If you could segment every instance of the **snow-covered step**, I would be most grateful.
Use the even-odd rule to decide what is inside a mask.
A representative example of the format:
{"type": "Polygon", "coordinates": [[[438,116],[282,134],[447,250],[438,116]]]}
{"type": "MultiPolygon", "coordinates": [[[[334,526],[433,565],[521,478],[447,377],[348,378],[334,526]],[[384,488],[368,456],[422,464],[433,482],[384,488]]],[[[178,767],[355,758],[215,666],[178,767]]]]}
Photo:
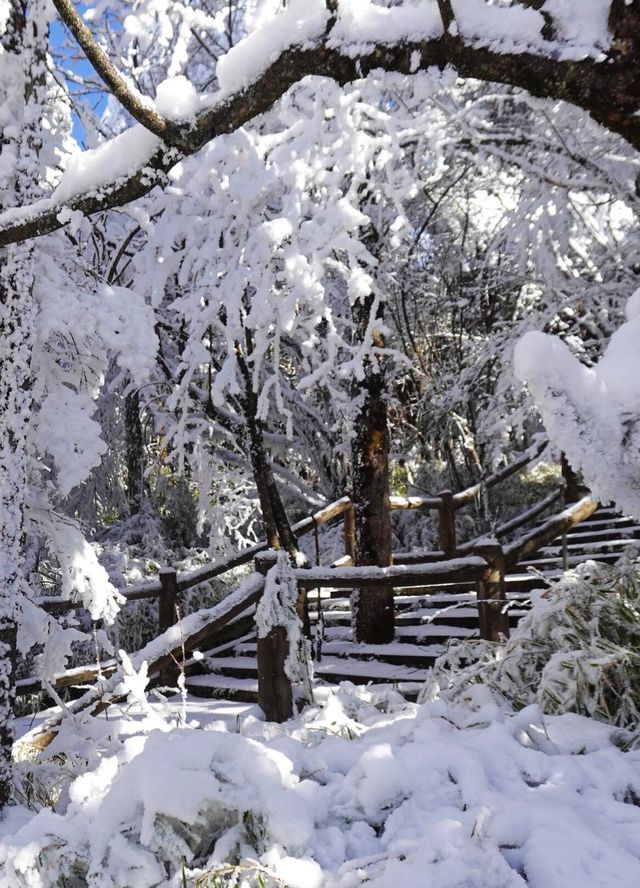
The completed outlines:
{"type": "Polygon", "coordinates": [[[636,528],[640,526],[636,520],[630,517],[619,516],[615,518],[598,518],[600,513],[596,512],[593,517],[582,522],[567,531],[568,536],[577,535],[594,531],[603,530],[607,533],[609,529],[617,528],[616,529],[636,528]]]}
{"type": "MultiPolygon", "coordinates": [[[[577,554],[569,555],[567,561],[569,567],[573,567],[590,560],[595,560],[607,563],[615,563],[620,556],[621,552],[598,552],[597,554],[589,553],[577,554]]],[[[555,558],[537,558],[521,562],[519,566],[524,569],[529,568],[540,568],[552,566],[563,562],[560,556],[555,558]]]]}
{"type": "MultiPolygon", "coordinates": [[[[427,667],[432,665],[436,658],[444,652],[449,635],[437,643],[425,644],[413,643],[401,640],[382,645],[372,645],[354,642],[350,639],[338,640],[325,639],[322,645],[322,662],[326,657],[353,658],[360,660],[375,660],[380,662],[409,665],[413,667],[427,667]]],[[[238,656],[256,656],[256,642],[243,644],[237,651],[238,656]]],[[[207,666],[212,669],[216,669],[216,658],[207,659],[207,666]]]]}
{"type": "Polygon", "coordinates": [[[187,689],[193,696],[215,698],[221,698],[246,702],[258,702],[258,682],[257,677],[250,677],[246,678],[225,676],[215,674],[195,675],[187,677],[187,689]]]}
{"type": "MultiPolygon", "coordinates": [[[[408,641],[421,645],[429,644],[433,642],[439,643],[450,638],[468,638],[477,636],[478,632],[477,626],[473,628],[429,623],[414,625],[396,625],[395,638],[400,641],[408,641]]],[[[353,642],[353,632],[350,625],[342,626],[326,626],[324,630],[324,638],[328,641],[344,641],[353,642]]]]}
{"type": "MultiPolygon", "coordinates": [[[[380,682],[425,681],[430,669],[403,664],[388,663],[378,660],[362,660],[354,658],[330,656],[323,656],[321,662],[314,665],[315,674],[327,680],[335,681],[350,680],[360,683],[370,681],[380,682]]],[[[217,678],[225,677],[232,678],[253,678],[256,673],[256,661],[254,657],[240,656],[213,658],[207,665],[216,671],[212,673],[217,678]]],[[[191,690],[191,683],[194,679],[197,687],[206,685],[207,674],[187,678],[187,687],[191,690]]]]}
{"type": "MultiPolygon", "coordinates": [[[[628,546],[639,545],[640,541],[632,538],[623,538],[617,537],[610,540],[593,540],[576,543],[572,542],[567,542],[567,551],[572,554],[578,552],[584,554],[588,554],[595,559],[599,557],[598,553],[603,552],[606,554],[611,554],[610,550],[614,550],[619,553],[628,546]]],[[[563,544],[561,543],[540,548],[539,555],[561,555],[563,551],[563,544]]]]}

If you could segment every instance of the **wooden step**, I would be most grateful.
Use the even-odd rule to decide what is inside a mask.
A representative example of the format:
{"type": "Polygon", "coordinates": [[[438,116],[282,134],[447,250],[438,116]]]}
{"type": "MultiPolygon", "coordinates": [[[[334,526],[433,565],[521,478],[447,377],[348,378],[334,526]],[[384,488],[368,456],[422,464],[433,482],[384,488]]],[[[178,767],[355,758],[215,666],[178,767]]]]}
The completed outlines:
{"type": "MultiPolygon", "coordinates": [[[[363,660],[367,661],[410,666],[414,668],[426,668],[432,666],[436,658],[443,653],[450,635],[438,642],[418,644],[404,640],[381,645],[355,644],[351,639],[339,640],[325,639],[321,647],[323,664],[327,658],[352,658],[359,661],[363,660]]],[[[236,653],[237,657],[250,657],[255,664],[256,642],[240,645],[236,653]]],[[[207,661],[207,666],[217,672],[217,658],[212,658],[207,661]]]]}
{"type": "Polygon", "coordinates": [[[257,677],[246,677],[242,678],[211,674],[200,675],[188,676],[186,682],[187,689],[192,696],[208,698],[221,698],[241,702],[258,703],[258,682],[257,677]]]}
{"type": "MultiPolygon", "coordinates": [[[[424,683],[435,660],[453,639],[473,639],[478,637],[478,606],[475,582],[398,589],[395,596],[396,618],[396,638],[388,646],[354,643],[349,594],[339,588],[323,589],[319,600],[315,590],[308,593],[312,632],[317,629],[319,603],[322,609],[323,635],[320,660],[314,664],[314,683],[336,683],[345,680],[360,684],[374,683],[390,684],[414,700],[424,683]]],[[[250,702],[257,701],[256,631],[247,631],[246,623],[238,638],[224,641],[209,652],[205,658],[192,666],[187,681],[187,689],[196,696],[220,696],[250,702]]],[[[628,548],[640,540],[640,523],[615,513],[612,509],[599,509],[590,519],[569,532],[566,539],[567,564],[572,567],[592,559],[612,564],[628,548]]],[[[558,538],[517,566],[505,578],[510,624],[513,628],[528,611],[530,593],[563,574],[563,539],[558,538]]]]}
{"type": "MultiPolygon", "coordinates": [[[[387,663],[380,660],[364,660],[343,656],[323,656],[322,662],[314,664],[314,673],[325,680],[334,681],[351,680],[358,683],[365,683],[369,681],[390,683],[402,681],[425,681],[430,669],[403,664],[387,663]]],[[[208,665],[215,670],[214,675],[219,676],[250,678],[256,674],[256,661],[254,657],[244,656],[214,658],[208,665]]],[[[204,676],[195,676],[200,684],[204,676]]],[[[445,651],[443,645],[440,652],[445,651]]],[[[186,680],[188,687],[190,679],[186,680]]]]}

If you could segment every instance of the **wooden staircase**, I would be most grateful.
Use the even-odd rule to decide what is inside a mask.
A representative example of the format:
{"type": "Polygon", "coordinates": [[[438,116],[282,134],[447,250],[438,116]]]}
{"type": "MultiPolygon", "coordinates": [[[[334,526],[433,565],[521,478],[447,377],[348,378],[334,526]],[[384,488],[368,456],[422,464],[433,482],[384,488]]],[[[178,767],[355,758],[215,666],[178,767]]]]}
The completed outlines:
{"type": "MultiPolygon", "coordinates": [[[[444,587],[426,586],[398,589],[396,596],[396,637],[392,643],[384,645],[356,644],[352,638],[350,600],[337,590],[323,589],[320,596],[309,592],[309,608],[316,649],[313,663],[315,682],[335,684],[346,679],[358,684],[375,683],[392,684],[408,698],[415,698],[436,658],[443,653],[450,639],[478,637],[478,605],[473,583],[457,583],[444,587]]],[[[509,609],[509,621],[512,629],[526,612],[531,590],[561,575],[565,567],[572,568],[589,559],[613,564],[628,547],[640,539],[640,524],[607,508],[599,508],[592,516],[536,552],[535,556],[518,564],[507,573],[505,580],[509,609]]],[[[204,658],[190,663],[187,672],[187,687],[192,695],[255,702],[258,698],[256,636],[252,609],[248,609],[230,626],[227,640],[207,651],[204,658]]]]}

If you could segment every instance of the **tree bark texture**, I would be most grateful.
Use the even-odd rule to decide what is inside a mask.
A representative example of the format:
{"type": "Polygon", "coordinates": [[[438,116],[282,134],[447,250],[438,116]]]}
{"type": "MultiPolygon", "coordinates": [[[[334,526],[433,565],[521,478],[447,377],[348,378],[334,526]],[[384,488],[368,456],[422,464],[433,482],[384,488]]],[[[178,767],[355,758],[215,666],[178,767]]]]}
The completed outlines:
{"type": "Polygon", "coordinates": [[[143,433],[140,415],[139,393],[135,391],[125,397],[125,426],[126,446],[127,496],[131,513],[135,514],[139,512],[142,504],[144,489],[144,472],[143,433]]]}
{"type": "MultiPolygon", "coordinates": [[[[356,562],[358,566],[387,566],[391,564],[392,554],[391,516],[389,498],[389,443],[388,412],[383,368],[369,363],[363,385],[364,397],[356,422],[355,436],[352,445],[353,499],[355,510],[356,562]]],[[[354,615],[356,641],[374,644],[388,643],[394,636],[394,593],[392,589],[361,589],[352,594],[352,610],[354,615]]],[[[359,309],[359,326],[364,333],[372,303],[367,300],[359,309]]],[[[381,346],[384,342],[380,334],[376,334],[376,345],[381,346]]]]}

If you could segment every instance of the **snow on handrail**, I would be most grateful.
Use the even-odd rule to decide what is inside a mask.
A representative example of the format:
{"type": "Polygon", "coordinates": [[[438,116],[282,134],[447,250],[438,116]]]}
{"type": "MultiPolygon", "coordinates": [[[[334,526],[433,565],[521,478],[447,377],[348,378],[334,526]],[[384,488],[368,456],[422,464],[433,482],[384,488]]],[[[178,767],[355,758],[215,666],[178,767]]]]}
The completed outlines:
{"type": "Polygon", "coordinates": [[[599,505],[596,501],[587,496],[551,518],[539,528],[532,531],[509,544],[504,549],[507,567],[511,567],[537,551],[541,547],[554,539],[559,535],[585,520],[594,513],[599,505]]]}
{"type": "Polygon", "coordinates": [[[345,588],[376,587],[397,587],[410,586],[427,580],[437,582],[453,582],[461,578],[468,580],[481,578],[489,565],[483,557],[472,555],[464,558],[455,558],[437,563],[414,565],[394,565],[387,567],[370,566],[346,568],[330,568],[318,567],[294,570],[294,574],[299,586],[304,588],[330,586],[345,588]]]}

